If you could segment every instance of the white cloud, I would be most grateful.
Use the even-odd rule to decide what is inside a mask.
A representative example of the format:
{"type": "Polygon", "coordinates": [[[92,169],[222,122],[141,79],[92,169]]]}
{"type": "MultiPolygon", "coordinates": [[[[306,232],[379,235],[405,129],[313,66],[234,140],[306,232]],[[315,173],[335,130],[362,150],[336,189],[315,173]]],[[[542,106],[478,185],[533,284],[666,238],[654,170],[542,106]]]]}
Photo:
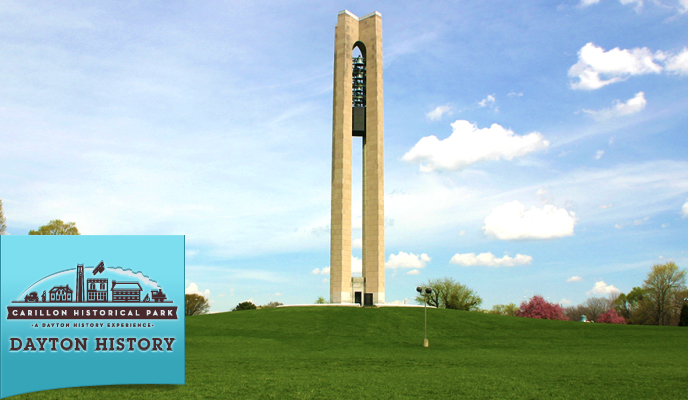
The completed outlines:
{"type": "Polygon", "coordinates": [[[282,293],[277,292],[273,294],[278,297],[283,295],[282,294],[282,293]]]}
{"type": "Polygon", "coordinates": [[[420,270],[416,269],[414,269],[409,271],[408,270],[407,275],[418,275],[420,274],[420,270]]]}
{"type": "Polygon", "coordinates": [[[647,216],[642,219],[638,219],[634,220],[633,225],[636,226],[641,225],[647,221],[649,220],[649,216],[647,216]]]}
{"type": "Polygon", "coordinates": [[[323,278],[322,281],[322,283],[327,283],[329,282],[329,278],[323,278]]]}
{"type": "Polygon", "coordinates": [[[579,4],[579,7],[583,8],[596,4],[600,2],[600,0],[581,0],[579,4]]]}
{"type": "MultiPolygon", "coordinates": [[[[671,55],[667,56],[665,65],[666,71],[677,74],[682,75],[688,75],[688,48],[684,48],[682,52],[675,55],[671,55]]],[[[686,5],[683,7],[686,7],[684,11],[688,9],[688,0],[685,0],[686,5]]]]}
{"type": "MultiPolygon", "coordinates": [[[[583,111],[592,117],[597,120],[607,120],[616,117],[631,115],[641,111],[646,107],[647,102],[644,96],[644,92],[637,92],[634,97],[630,99],[625,103],[617,99],[612,102],[612,107],[603,109],[598,111],[584,109],[583,111]]],[[[610,138],[610,146],[614,141],[610,138]]]]}
{"type": "MultiPolygon", "coordinates": [[[[680,15],[688,11],[688,0],[677,0],[678,4],[675,6],[671,4],[664,4],[664,2],[657,0],[652,0],[652,3],[663,8],[672,9],[676,9],[680,15]]],[[[619,0],[619,4],[633,6],[636,12],[640,12],[644,4],[644,0],[619,0]]],[[[601,0],[581,0],[578,6],[582,9],[591,5],[598,4],[601,0]]]]}
{"type": "Polygon", "coordinates": [[[459,236],[464,236],[466,232],[465,230],[461,230],[459,233],[459,236]]]}
{"type": "Polygon", "coordinates": [[[592,290],[586,293],[589,295],[595,294],[596,295],[602,295],[609,294],[615,292],[620,292],[617,288],[612,285],[608,285],[603,281],[600,281],[596,282],[592,290]]]}
{"type": "Polygon", "coordinates": [[[598,150],[594,156],[595,160],[597,160],[601,159],[604,154],[604,150],[598,150]]]}
{"type": "Polygon", "coordinates": [[[187,288],[185,288],[185,294],[199,294],[201,295],[207,299],[209,299],[210,295],[210,293],[209,289],[204,290],[206,291],[201,292],[198,287],[195,283],[191,282],[187,288]]]}
{"type": "Polygon", "coordinates": [[[623,227],[624,226],[620,224],[616,224],[613,226],[617,229],[622,229],[623,227]]]}
{"type": "Polygon", "coordinates": [[[408,162],[420,162],[420,171],[427,172],[438,170],[459,170],[479,161],[488,160],[512,159],[539,150],[546,149],[550,143],[538,132],[533,132],[523,136],[518,136],[512,131],[504,128],[497,123],[488,128],[477,129],[477,126],[465,120],[458,120],[451,124],[453,131],[448,138],[440,140],[434,135],[422,138],[402,159],[408,162]]]}
{"type": "Polygon", "coordinates": [[[575,213],[552,205],[545,205],[542,209],[532,206],[530,210],[526,210],[524,205],[517,201],[512,201],[497,207],[484,219],[483,231],[487,234],[503,240],[534,239],[547,239],[564,237],[573,235],[576,222],[575,213]]]}
{"type": "Polygon", "coordinates": [[[613,203],[610,203],[608,204],[601,205],[597,208],[604,209],[605,209],[613,207],[613,203]]]}
{"type": "Polygon", "coordinates": [[[521,97],[525,94],[522,92],[511,92],[507,94],[507,96],[512,97],[516,96],[517,97],[521,97]]]}
{"type": "Polygon", "coordinates": [[[405,268],[423,268],[431,261],[431,257],[424,253],[419,255],[411,253],[407,253],[400,251],[397,255],[393,254],[389,255],[389,260],[385,263],[385,267],[390,269],[405,268]]]}
{"type": "Polygon", "coordinates": [[[688,217],[688,202],[687,202],[683,204],[682,209],[682,216],[685,217],[683,218],[688,217]]]}
{"type": "Polygon", "coordinates": [[[352,273],[362,273],[362,260],[359,258],[352,255],[351,260],[351,269],[352,273]]]}
{"type": "Polygon", "coordinates": [[[572,276],[565,281],[568,282],[578,282],[582,281],[582,278],[579,276],[572,276]]]}
{"type": "Polygon", "coordinates": [[[486,95],[488,96],[484,99],[483,99],[478,103],[479,107],[492,107],[495,105],[496,101],[496,99],[494,95],[486,95]]]}
{"type": "Polygon", "coordinates": [[[330,267],[326,267],[321,269],[319,268],[317,268],[313,269],[311,273],[314,274],[329,274],[330,272],[330,267]]]}
{"type": "Polygon", "coordinates": [[[638,11],[642,8],[643,4],[643,0],[620,0],[620,3],[623,5],[635,5],[636,12],[637,11],[638,11]]]}
{"type": "Polygon", "coordinates": [[[452,110],[451,106],[447,105],[442,105],[437,107],[433,110],[427,113],[426,114],[426,118],[430,121],[436,121],[440,120],[443,115],[446,114],[452,114],[452,110]]]}
{"type": "Polygon", "coordinates": [[[362,247],[362,238],[355,238],[357,239],[353,239],[352,244],[352,248],[355,249],[361,249],[362,247]]]}
{"type": "Polygon", "coordinates": [[[635,48],[630,50],[617,48],[607,51],[591,42],[583,46],[579,52],[579,61],[569,69],[569,77],[580,80],[571,84],[572,89],[591,90],[598,89],[609,84],[625,80],[630,76],[653,73],[658,73],[662,72],[662,67],[654,63],[654,56],[648,48],[635,48]]]}
{"type": "Polygon", "coordinates": [[[688,11],[688,0],[679,0],[679,4],[680,2],[678,9],[680,14],[682,14],[688,11]]]}
{"type": "Polygon", "coordinates": [[[475,265],[494,267],[509,267],[517,265],[526,265],[531,264],[533,257],[526,255],[518,254],[513,258],[506,255],[501,258],[496,258],[491,252],[478,254],[477,257],[475,253],[460,254],[456,254],[451,258],[450,263],[465,266],[477,266],[475,265]]]}
{"type": "Polygon", "coordinates": [[[566,305],[571,304],[571,301],[565,298],[561,298],[563,299],[559,301],[559,304],[566,305]]]}

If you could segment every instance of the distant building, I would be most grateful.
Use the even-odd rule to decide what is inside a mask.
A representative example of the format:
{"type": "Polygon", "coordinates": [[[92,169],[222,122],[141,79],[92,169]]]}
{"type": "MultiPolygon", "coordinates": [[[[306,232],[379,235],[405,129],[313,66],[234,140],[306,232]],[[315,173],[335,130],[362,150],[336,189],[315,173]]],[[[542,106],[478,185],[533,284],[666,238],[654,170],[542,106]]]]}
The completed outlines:
{"type": "Polygon", "coordinates": [[[72,302],[72,296],[73,292],[67,284],[66,286],[56,286],[52,288],[49,292],[50,296],[50,302],[72,302]]]}
{"type": "Polygon", "coordinates": [[[87,278],[87,302],[108,302],[108,278],[87,278]]]}
{"type": "Polygon", "coordinates": [[[118,282],[113,280],[112,282],[113,284],[111,289],[112,293],[112,302],[140,302],[140,296],[142,289],[138,282],[118,282]]]}

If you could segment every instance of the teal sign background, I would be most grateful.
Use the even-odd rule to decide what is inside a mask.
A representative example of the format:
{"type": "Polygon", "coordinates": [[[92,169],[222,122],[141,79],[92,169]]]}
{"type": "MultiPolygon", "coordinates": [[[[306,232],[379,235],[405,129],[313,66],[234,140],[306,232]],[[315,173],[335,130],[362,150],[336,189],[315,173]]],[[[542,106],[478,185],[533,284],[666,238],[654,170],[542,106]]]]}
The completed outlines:
{"type": "MultiPolygon", "coordinates": [[[[185,384],[184,278],[184,236],[85,236],[0,236],[0,299],[2,306],[0,352],[0,398],[28,392],[79,386],[124,384],[185,384]],[[87,269],[83,280],[96,277],[88,267],[95,267],[102,259],[106,268],[119,267],[135,274],[139,272],[162,288],[169,302],[164,305],[177,307],[177,319],[46,319],[8,319],[8,307],[25,305],[94,306],[153,306],[157,303],[24,303],[22,293],[37,282],[60,271],[75,269],[77,264],[83,264],[87,269]],[[148,338],[174,338],[171,352],[163,342],[163,351],[142,351],[136,346],[130,352],[128,343],[123,351],[96,351],[96,338],[148,338]],[[37,349],[39,345],[35,338],[71,338],[88,338],[86,351],[63,351],[58,342],[57,351],[50,351],[51,346],[46,342],[44,351],[10,351],[11,343],[10,338],[20,338],[26,344],[26,338],[32,338],[37,349]],[[153,324],[145,328],[108,328],[107,323],[153,324]],[[102,327],[72,327],[76,324],[103,324],[102,327]],[[69,327],[42,327],[52,323],[69,325],[69,327]]],[[[72,275],[65,281],[72,290],[76,285],[72,275]]],[[[135,281],[134,277],[122,275],[121,281],[135,281]]]]}

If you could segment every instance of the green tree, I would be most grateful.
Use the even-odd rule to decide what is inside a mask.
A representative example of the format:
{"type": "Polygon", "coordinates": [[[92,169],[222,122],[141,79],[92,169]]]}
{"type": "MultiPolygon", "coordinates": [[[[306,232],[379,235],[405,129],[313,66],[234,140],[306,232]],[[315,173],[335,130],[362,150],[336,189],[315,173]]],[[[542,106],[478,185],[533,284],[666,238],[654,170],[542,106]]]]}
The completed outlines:
{"type": "Polygon", "coordinates": [[[417,295],[416,300],[419,304],[423,304],[427,297],[428,305],[443,308],[470,311],[478,311],[483,300],[478,296],[476,292],[450,277],[429,279],[427,283],[420,286],[424,288],[428,287],[432,288],[432,294],[426,295],[425,293],[417,295]]]}
{"type": "Polygon", "coordinates": [[[675,294],[686,289],[686,271],[678,268],[673,261],[663,264],[658,264],[654,265],[643,285],[649,299],[653,307],[652,313],[653,321],[658,325],[666,325],[670,324],[672,310],[682,307],[682,302],[678,303],[675,294]]]}
{"type": "Polygon", "coordinates": [[[250,310],[254,310],[257,309],[257,308],[254,303],[253,303],[249,301],[245,301],[237,305],[232,311],[250,310]]]}
{"type": "Polygon", "coordinates": [[[66,223],[58,219],[56,220],[52,220],[49,224],[42,226],[37,230],[33,230],[29,231],[29,235],[80,235],[76,227],[74,222],[66,223]]]}
{"type": "Polygon", "coordinates": [[[210,306],[208,300],[203,296],[199,294],[185,294],[185,316],[189,316],[205,314],[208,312],[210,306]]]}
{"type": "Polygon", "coordinates": [[[316,304],[327,304],[329,303],[324,297],[320,296],[319,296],[315,303],[316,304]]]}
{"type": "Polygon", "coordinates": [[[492,314],[508,316],[515,316],[515,312],[518,310],[518,306],[513,303],[510,303],[506,305],[498,304],[494,305],[490,311],[487,312],[490,314],[492,314]]]}
{"type": "Polygon", "coordinates": [[[626,319],[628,324],[644,324],[649,323],[652,307],[644,289],[640,287],[635,287],[627,294],[621,293],[615,300],[613,305],[619,315],[626,319]]]}
{"type": "Polygon", "coordinates": [[[627,320],[631,318],[633,311],[637,308],[639,299],[642,297],[642,288],[634,287],[632,291],[627,294],[621,293],[619,295],[615,300],[613,305],[618,314],[627,320]]]}
{"type": "Polygon", "coordinates": [[[260,307],[263,308],[273,308],[277,307],[281,305],[283,305],[284,304],[276,301],[272,301],[260,307]]]}
{"type": "Polygon", "coordinates": [[[3,212],[3,206],[2,199],[0,199],[0,235],[5,235],[6,233],[6,219],[3,212]]]}

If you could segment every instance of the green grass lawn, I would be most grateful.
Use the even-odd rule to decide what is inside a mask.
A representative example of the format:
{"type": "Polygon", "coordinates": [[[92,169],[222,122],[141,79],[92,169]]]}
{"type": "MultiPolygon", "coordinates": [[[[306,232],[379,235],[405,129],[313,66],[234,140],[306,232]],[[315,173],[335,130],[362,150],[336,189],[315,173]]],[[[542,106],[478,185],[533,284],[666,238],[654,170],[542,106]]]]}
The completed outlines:
{"type": "Polygon", "coordinates": [[[527,319],[440,309],[428,309],[428,336],[430,348],[423,348],[423,308],[388,308],[304,307],[252,310],[186,318],[186,385],[134,385],[91,387],[55,390],[16,396],[12,399],[302,399],[386,399],[390,398],[439,399],[477,398],[518,399],[565,398],[570,399],[688,399],[688,328],[613,325],[527,319]]]}

